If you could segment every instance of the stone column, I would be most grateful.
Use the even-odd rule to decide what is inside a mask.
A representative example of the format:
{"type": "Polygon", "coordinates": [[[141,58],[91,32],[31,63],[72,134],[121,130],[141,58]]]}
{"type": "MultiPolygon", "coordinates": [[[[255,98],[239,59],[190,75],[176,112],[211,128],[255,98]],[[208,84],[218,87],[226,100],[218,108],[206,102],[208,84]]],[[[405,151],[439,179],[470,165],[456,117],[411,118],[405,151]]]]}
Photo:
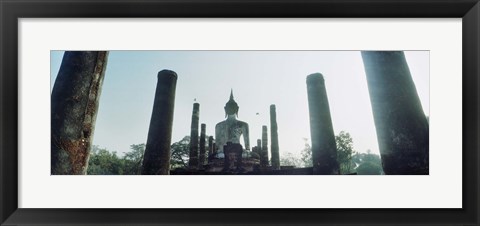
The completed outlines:
{"type": "Polygon", "coordinates": [[[382,161],[383,169],[386,174],[401,174],[405,175],[418,174],[429,175],[429,127],[428,122],[421,105],[414,82],[413,81],[403,51],[362,51],[361,55],[364,63],[370,97],[380,152],[382,161]]]}
{"type": "Polygon", "coordinates": [[[66,51],[63,58],[51,95],[51,175],[79,175],[86,174],[94,131],[99,101],[107,63],[108,52],[102,51],[66,51]]]}
{"type": "Polygon", "coordinates": [[[323,75],[319,73],[308,75],[306,80],[307,86],[308,99],[310,118],[310,125],[312,146],[313,174],[329,175],[334,174],[339,174],[339,165],[337,161],[337,154],[335,138],[332,123],[327,95],[323,75]]]}
{"type": "Polygon", "coordinates": [[[199,155],[198,151],[199,147],[198,143],[199,137],[198,138],[199,116],[199,103],[194,103],[193,106],[192,118],[191,125],[190,147],[189,160],[189,168],[194,170],[198,169],[198,155],[199,155]]]}
{"type": "Polygon", "coordinates": [[[212,158],[211,157],[213,154],[213,136],[209,136],[208,143],[208,149],[209,147],[208,156],[208,162],[210,163],[212,158]]]}
{"type": "Polygon", "coordinates": [[[263,125],[265,126],[262,126],[262,145],[261,166],[263,167],[267,167],[269,164],[268,145],[268,137],[267,126],[263,125]]]}
{"type": "Polygon", "coordinates": [[[270,115],[271,135],[271,156],[272,154],[271,160],[271,164],[273,169],[275,170],[279,170],[280,168],[279,144],[278,137],[278,130],[276,118],[276,107],[273,103],[271,106],[270,104],[270,115]]]}
{"type": "Polygon", "coordinates": [[[168,70],[163,70],[158,73],[158,77],[152,113],[144,156],[142,168],[142,175],[168,175],[170,171],[170,155],[171,137],[173,121],[176,85],[177,79],[177,75],[175,72],[168,70]]]}
{"type": "Polygon", "coordinates": [[[206,158],[205,159],[206,151],[206,146],[205,148],[206,140],[206,124],[201,123],[203,124],[201,124],[200,142],[200,146],[199,163],[199,169],[204,169],[204,166],[206,158]]]}
{"type": "Polygon", "coordinates": [[[260,163],[262,163],[263,155],[261,143],[261,139],[257,139],[257,146],[254,147],[256,148],[251,150],[254,150],[251,152],[255,152],[259,157],[260,163]]]}

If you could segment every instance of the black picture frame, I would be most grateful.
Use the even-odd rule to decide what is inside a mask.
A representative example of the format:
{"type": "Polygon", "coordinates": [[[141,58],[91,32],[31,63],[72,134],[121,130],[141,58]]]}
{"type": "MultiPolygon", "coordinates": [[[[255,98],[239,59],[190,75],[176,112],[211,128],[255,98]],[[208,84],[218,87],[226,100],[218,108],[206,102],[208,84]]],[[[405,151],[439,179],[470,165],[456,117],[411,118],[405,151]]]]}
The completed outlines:
{"type": "Polygon", "coordinates": [[[270,0],[145,0],[141,1],[129,0],[112,1],[104,0],[0,0],[1,23],[0,97],[0,225],[213,225],[326,225],[339,224],[346,225],[476,225],[480,225],[479,210],[479,132],[479,103],[480,7],[479,0],[270,0]],[[113,18],[134,17],[139,18],[162,17],[213,17],[217,18],[246,17],[250,18],[281,17],[291,18],[328,17],[393,18],[397,17],[412,18],[462,18],[463,73],[462,77],[463,155],[463,189],[462,194],[463,208],[459,209],[28,209],[18,208],[18,159],[17,155],[18,145],[18,18],[75,18],[77,17],[88,18],[113,18]]]}

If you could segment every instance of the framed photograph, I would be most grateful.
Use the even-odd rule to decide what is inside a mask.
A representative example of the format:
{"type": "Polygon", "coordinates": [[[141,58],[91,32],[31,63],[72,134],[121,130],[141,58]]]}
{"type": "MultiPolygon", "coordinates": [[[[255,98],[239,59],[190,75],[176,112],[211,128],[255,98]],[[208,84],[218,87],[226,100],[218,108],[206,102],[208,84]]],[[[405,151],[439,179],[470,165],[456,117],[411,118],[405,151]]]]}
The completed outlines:
{"type": "Polygon", "coordinates": [[[479,203],[478,102],[480,6],[478,0],[456,1],[278,1],[87,1],[21,1],[1,1],[1,38],[0,225],[204,225],[208,224],[277,225],[366,225],[420,225],[424,224],[479,225],[479,203]],[[70,136],[79,132],[81,140],[70,136]]]}

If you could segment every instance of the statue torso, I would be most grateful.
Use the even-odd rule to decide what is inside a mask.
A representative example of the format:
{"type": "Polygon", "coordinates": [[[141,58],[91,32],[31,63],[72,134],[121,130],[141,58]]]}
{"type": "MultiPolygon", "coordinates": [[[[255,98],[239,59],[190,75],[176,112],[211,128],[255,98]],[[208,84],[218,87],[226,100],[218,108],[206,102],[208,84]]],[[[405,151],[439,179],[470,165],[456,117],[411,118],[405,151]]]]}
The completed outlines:
{"type": "Polygon", "coordinates": [[[248,140],[248,124],[242,121],[238,120],[234,117],[229,116],[227,119],[217,124],[215,128],[215,137],[216,145],[221,153],[223,150],[223,146],[228,142],[236,143],[240,143],[240,139],[241,135],[246,136],[246,143],[244,148],[249,148],[248,140]]]}

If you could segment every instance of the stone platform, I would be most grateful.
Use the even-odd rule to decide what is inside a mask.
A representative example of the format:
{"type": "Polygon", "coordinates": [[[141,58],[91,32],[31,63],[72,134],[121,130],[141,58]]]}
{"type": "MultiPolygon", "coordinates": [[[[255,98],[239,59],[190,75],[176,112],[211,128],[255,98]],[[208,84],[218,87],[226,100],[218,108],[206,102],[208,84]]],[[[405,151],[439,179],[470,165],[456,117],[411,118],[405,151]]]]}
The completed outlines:
{"type": "Polygon", "coordinates": [[[194,170],[177,169],[170,171],[170,175],[313,175],[313,170],[312,166],[307,168],[295,168],[275,170],[268,169],[266,170],[262,170],[247,172],[234,172],[230,171],[222,172],[209,172],[204,170],[200,170],[192,171],[194,170]]]}

